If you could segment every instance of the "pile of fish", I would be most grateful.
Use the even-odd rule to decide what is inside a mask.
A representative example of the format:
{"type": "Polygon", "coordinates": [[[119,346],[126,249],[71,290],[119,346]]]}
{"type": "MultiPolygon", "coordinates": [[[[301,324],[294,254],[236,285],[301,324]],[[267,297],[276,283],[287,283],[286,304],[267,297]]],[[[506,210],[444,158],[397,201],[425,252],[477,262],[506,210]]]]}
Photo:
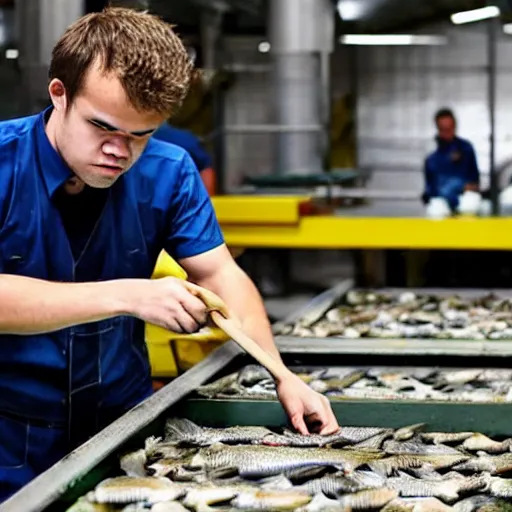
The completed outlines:
{"type": "Polygon", "coordinates": [[[443,433],[427,432],[424,423],[397,429],[370,427],[344,427],[337,433],[327,436],[313,434],[305,436],[283,429],[278,431],[259,426],[239,426],[224,428],[202,427],[186,419],[172,418],[167,421],[164,438],[148,438],[145,447],[120,457],[120,467],[124,475],[107,478],[73,505],[67,512],[98,512],[121,511],[125,512],[218,511],[252,511],[345,512],[363,510],[378,510],[384,512],[492,512],[512,510],[512,479],[506,479],[506,473],[512,471],[512,439],[495,440],[476,432],[443,433]]]}
{"type": "Polygon", "coordinates": [[[436,339],[507,340],[512,339],[512,298],[500,298],[491,294],[471,299],[463,298],[457,295],[446,297],[408,292],[393,295],[369,291],[351,290],[340,300],[314,308],[293,324],[276,324],[273,331],[277,335],[320,338],[332,337],[349,339],[360,338],[423,338],[436,339]]]}
{"type": "MultiPolygon", "coordinates": [[[[512,403],[512,369],[482,369],[476,368],[454,369],[419,367],[330,367],[321,369],[307,368],[290,368],[314,390],[325,395],[331,400],[362,399],[373,399],[439,401],[483,403],[512,403]]],[[[220,378],[213,382],[201,386],[195,391],[200,397],[223,399],[246,399],[273,400],[277,398],[275,383],[269,372],[260,365],[247,365],[239,371],[220,378]]]]}

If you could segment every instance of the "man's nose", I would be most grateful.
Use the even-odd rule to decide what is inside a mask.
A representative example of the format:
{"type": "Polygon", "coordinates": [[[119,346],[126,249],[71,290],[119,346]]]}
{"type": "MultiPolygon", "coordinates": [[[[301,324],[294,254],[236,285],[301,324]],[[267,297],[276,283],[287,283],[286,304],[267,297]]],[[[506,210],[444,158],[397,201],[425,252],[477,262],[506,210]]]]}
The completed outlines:
{"type": "Polygon", "coordinates": [[[115,157],[117,159],[123,159],[127,160],[130,156],[130,147],[129,142],[126,137],[119,135],[110,137],[103,145],[102,149],[105,154],[111,156],[115,157]]]}

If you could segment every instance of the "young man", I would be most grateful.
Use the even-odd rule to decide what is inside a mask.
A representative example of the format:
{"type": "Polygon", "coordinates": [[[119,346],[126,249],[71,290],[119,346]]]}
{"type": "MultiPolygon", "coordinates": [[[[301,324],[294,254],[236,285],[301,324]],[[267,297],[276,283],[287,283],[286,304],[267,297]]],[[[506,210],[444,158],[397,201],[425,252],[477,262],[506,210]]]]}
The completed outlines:
{"type": "MultiPolygon", "coordinates": [[[[178,332],[193,332],[206,322],[207,309],[184,282],[174,278],[150,279],[158,254],[163,248],[180,263],[194,282],[218,294],[242,321],[243,328],[263,347],[279,359],[260,296],[252,283],[234,262],[226,248],[209,198],[191,159],[184,150],[152,139],[154,132],[175,111],[186,94],[193,70],[184,47],[168,25],[151,15],[123,9],[110,9],[79,18],[65,33],[54,48],[50,70],[49,93],[53,105],[39,115],[0,123],[0,499],[4,499],[151,393],[150,371],[144,339],[144,321],[178,332]]],[[[277,384],[278,395],[295,428],[306,434],[305,420],[319,424],[320,433],[330,433],[339,428],[328,401],[291,373],[277,384]]]]}
{"type": "Polygon", "coordinates": [[[422,198],[424,203],[428,203],[432,197],[443,197],[454,211],[457,207],[460,195],[466,190],[479,191],[479,172],[475,154],[472,144],[466,140],[456,136],[456,121],[453,112],[448,109],[440,109],[435,116],[435,121],[438,133],[436,139],[438,148],[426,158],[424,171],[425,177],[425,190],[422,198]]]}
{"type": "Polygon", "coordinates": [[[165,122],[154,134],[155,138],[178,146],[186,150],[189,154],[200,173],[201,179],[210,197],[216,194],[216,179],[213,167],[212,160],[196,135],[189,131],[171,126],[165,122]]]}

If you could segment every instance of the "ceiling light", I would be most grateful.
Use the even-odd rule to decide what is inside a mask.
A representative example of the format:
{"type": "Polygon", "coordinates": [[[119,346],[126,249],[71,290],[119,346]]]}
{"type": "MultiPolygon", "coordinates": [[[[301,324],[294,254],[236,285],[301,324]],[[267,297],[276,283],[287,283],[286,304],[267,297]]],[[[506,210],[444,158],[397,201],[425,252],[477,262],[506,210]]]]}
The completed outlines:
{"type": "Polygon", "coordinates": [[[7,49],[5,53],[5,58],[10,60],[14,60],[18,58],[19,56],[19,50],[17,49],[7,49]]]}
{"type": "Polygon", "coordinates": [[[461,24],[474,22],[497,17],[501,14],[499,7],[495,6],[489,6],[483,8],[456,13],[451,16],[452,23],[457,24],[461,24]]]}
{"type": "Polygon", "coordinates": [[[508,35],[512,35],[512,23],[508,23],[503,25],[503,32],[508,35]]]}
{"type": "Polygon", "coordinates": [[[364,7],[362,0],[338,0],[337,6],[337,10],[340,17],[343,21],[353,21],[359,19],[363,16],[364,12],[364,7]]]}
{"type": "Polygon", "coordinates": [[[425,35],[389,34],[391,35],[379,35],[349,34],[341,37],[340,42],[347,45],[380,45],[384,46],[391,45],[426,45],[430,46],[435,45],[443,45],[447,43],[447,39],[445,36],[425,35]]]}
{"type": "Polygon", "coordinates": [[[258,51],[261,53],[267,53],[270,51],[271,47],[270,43],[265,41],[258,44],[258,51]]]}

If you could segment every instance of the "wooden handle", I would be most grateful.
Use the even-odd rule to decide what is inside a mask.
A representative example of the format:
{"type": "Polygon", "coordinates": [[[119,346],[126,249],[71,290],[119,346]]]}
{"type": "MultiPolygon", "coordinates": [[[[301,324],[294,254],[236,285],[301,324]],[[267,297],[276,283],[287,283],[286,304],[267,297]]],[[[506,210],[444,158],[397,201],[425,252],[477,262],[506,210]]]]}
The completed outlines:
{"type": "Polygon", "coordinates": [[[227,334],[248,353],[270,372],[275,379],[282,379],[287,375],[288,371],[282,362],[276,359],[269,353],[264,350],[253,340],[249,337],[230,319],[224,317],[217,311],[211,311],[210,315],[215,324],[227,334]]]}
{"type": "Polygon", "coordinates": [[[275,379],[282,379],[290,372],[282,362],[276,359],[269,353],[260,347],[256,342],[246,335],[240,327],[240,323],[228,308],[221,298],[211,291],[194,284],[186,281],[186,286],[189,292],[201,299],[207,305],[211,318],[215,324],[272,374],[275,379]]]}

